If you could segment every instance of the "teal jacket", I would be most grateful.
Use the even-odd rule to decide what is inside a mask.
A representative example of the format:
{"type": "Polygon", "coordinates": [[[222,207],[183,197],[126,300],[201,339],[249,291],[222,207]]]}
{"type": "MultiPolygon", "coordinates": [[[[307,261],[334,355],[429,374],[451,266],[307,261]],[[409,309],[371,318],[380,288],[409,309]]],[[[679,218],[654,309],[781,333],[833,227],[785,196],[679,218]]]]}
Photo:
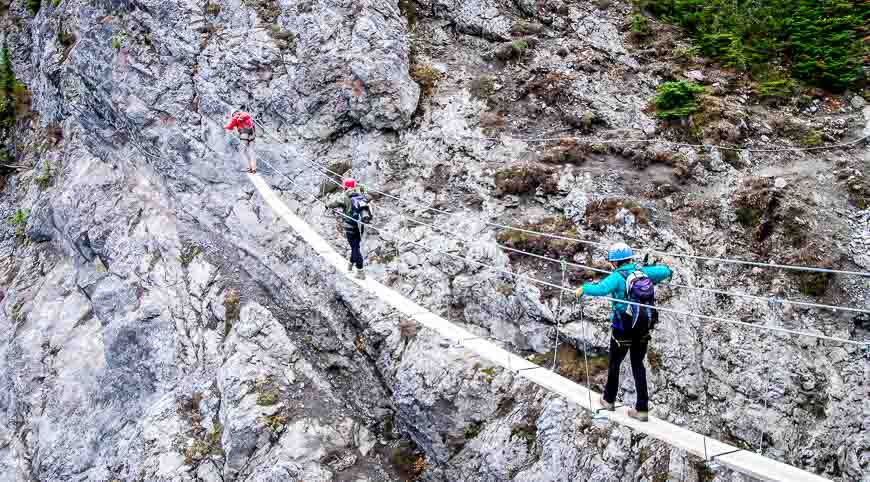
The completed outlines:
{"type": "MultiPolygon", "coordinates": [[[[604,296],[620,300],[626,300],[626,292],[625,279],[619,272],[630,272],[635,270],[638,265],[632,264],[627,264],[620,267],[601,281],[597,283],[587,283],[583,285],[583,295],[594,296],[604,296]]],[[[640,269],[652,280],[655,285],[673,276],[672,275],[672,270],[665,266],[641,266],[640,269]]],[[[622,316],[627,308],[627,304],[618,302],[611,301],[612,310],[610,320],[620,319],[616,315],[622,316]]]]}

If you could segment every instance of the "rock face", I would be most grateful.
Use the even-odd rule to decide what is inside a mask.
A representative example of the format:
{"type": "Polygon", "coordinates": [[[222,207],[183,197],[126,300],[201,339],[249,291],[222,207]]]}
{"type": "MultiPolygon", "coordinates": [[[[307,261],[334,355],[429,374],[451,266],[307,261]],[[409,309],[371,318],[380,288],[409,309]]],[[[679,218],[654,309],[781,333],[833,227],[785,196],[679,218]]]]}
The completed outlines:
{"type": "MultiPolygon", "coordinates": [[[[714,477],[702,461],[622,427],[601,423],[563,400],[478,359],[396,314],[325,265],[274,215],[240,172],[242,164],[222,128],[232,107],[243,106],[257,118],[259,170],[297,211],[344,250],[335,222],[318,201],[334,198],[313,160],[407,201],[374,193],[377,219],[364,241],[370,275],[505,348],[551,363],[558,322],[560,371],[584,382],[574,347],[586,349],[599,363],[590,381],[600,391],[600,356],[608,345],[607,304],[591,301],[579,305],[556,290],[510,273],[573,286],[593,273],[520,255],[498,244],[601,269],[601,252],[555,238],[525,237],[492,224],[537,226],[554,234],[606,243],[619,240],[672,252],[867,270],[870,224],[866,144],[852,150],[759,153],[617,142],[625,138],[701,136],[703,144],[835,142],[862,136],[870,125],[870,110],[854,96],[847,101],[773,107],[749,104],[738,77],[701,62],[666,58],[679,46],[668,29],[643,44],[625,30],[632,6],[618,2],[389,0],[189,1],[44,2],[34,15],[23,2],[10,4],[1,19],[16,77],[29,88],[16,122],[1,131],[12,168],[0,165],[0,320],[0,472],[2,480],[181,480],[430,481],[694,480],[714,477]],[[657,123],[647,106],[659,80],[685,74],[709,85],[702,111],[682,125],[657,123]],[[596,137],[592,141],[558,139],[566,130],[596,137]],[[537,135],[558,138],[552,143],[521,140],[537,135]]],[[[667,315],[655,334],[648,359],[653,415],[838,480],[870,480],[870,369],[861,348],[667,315]]],[[[786,273],[670,257],[679,283],[784,299],[867,307],[870,293],[867,278],[786,273]]],[[[696,292],[672,286],[659,289],[660,303],[677,310],[854,339],[868,338],[868,316],[696,292]]],[[[635,397],[628,364],[623,368],[620,398],[629,405],[635,397]]],[[[748,480],[724,471],[715,480],[748,480]]]]}

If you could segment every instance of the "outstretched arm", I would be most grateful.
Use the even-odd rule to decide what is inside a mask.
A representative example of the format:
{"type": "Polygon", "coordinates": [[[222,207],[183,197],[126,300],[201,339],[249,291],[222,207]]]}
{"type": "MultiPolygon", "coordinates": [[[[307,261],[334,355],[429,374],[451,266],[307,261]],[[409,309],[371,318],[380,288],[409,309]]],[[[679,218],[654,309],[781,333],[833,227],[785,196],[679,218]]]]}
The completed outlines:
{"type": "Polygon", "coordinates": [[[663,265],[656,265],[652,266],[646,266],[641,268],[644,273],[655,283],[659,283],[667,279],[671,278],[672,274],[672,270],[668,267],[663,265]]]}
{"type": "Polygon", "coordinates": [[[239,125],[238,119],[234,117],[232,117],[230,121],[224,128],[226,130],[231,130],[235,128],[239,125]]]}
{"type": "Polygon", "coordinates": [[[622,276],[617,273],[613,273],[598,283],[585,283],[581,288],[577,290],[577,295],[600,296],[608,296],[615,292],[618,287],[617,277],[622,276]]]}

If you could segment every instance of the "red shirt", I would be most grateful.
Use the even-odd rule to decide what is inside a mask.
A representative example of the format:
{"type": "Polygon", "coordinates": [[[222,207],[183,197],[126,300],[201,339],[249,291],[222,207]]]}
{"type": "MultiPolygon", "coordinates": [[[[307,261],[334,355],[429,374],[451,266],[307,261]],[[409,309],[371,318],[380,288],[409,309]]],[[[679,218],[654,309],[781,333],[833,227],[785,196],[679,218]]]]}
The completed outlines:
{"type": "Polygon", "coordinates": [[[244,112],[237,112],[231,119],[229,123],[225,127],[226,130],[230,130],[238,128],[245,128],[250,129],[254,128],[254,124],[252,118],[248,113],[244,112]]]}

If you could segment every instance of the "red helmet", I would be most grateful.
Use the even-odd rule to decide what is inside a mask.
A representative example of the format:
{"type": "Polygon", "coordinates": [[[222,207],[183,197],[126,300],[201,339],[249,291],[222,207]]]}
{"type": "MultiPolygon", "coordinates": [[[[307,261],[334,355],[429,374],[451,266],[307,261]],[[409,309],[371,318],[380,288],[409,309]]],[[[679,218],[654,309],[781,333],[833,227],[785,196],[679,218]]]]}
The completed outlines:
{"type": "Polygon", "coordinates": [[[343,181],[343,188],[348,189],[352,189],[356,187],[356,183],[355,179],[351,178],[348,178],[343,181]]]}

